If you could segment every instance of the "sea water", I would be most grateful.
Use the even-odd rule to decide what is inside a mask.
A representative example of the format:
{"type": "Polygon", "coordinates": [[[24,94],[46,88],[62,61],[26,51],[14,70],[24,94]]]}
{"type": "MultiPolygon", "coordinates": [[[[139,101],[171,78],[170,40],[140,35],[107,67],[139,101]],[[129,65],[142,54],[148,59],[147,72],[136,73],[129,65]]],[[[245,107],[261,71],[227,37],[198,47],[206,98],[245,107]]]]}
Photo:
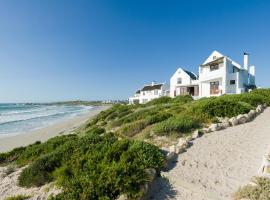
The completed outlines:
{"type": "Polygon", "coordinates": [[[65,120],[65,119],[74,117],[78,115],[81,115],[87,112],[94,107],[89,106],[77,105],[61,105],[53,104],[55,105],[45,104],[17,104],[11,103],[9,104],[0,104],[0,137],[7,135],[24,133],[45,127],[56,123],[65,120]]]}

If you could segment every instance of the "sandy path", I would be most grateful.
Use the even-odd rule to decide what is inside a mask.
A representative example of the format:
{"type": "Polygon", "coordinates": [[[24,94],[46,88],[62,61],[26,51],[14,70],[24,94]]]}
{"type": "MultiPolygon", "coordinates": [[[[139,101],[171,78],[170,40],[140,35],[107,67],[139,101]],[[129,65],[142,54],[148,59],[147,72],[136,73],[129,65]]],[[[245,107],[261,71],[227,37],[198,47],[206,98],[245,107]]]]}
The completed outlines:
{"type": "Polygon", "coordinates": [[[169,183],[160,178],[157,182],[153,199],[167,199],[190,200],[228,200],[237,189],[250,181],[250,178],[258,174],[259,168],[262,162],[263,155],[266,154],[270,144],[270,109],[268,108],[252,122],[248,123],[209,134],[195,140],[190,148],[184,153],[179,155],[176,161],[168,172],[164,172],[161,174],[169,179],[169,183]]]}
{"type": "Polygon", "coordinates": [[[31,144],[37,141],[41,141],[43,142],[47,140],[60,134],[66,134],[71,133],[74,129],[78,127],[87,121],[87,120],[96,115],[100,112],[109,108],[111,106],[97,106],[90,110],[89,112],[82,115],[71,118],[40,129],[27,133],[14,135],[10,136],[0,137],[0,152],[5,152],[17,147],[24,146],[31,144]]]}

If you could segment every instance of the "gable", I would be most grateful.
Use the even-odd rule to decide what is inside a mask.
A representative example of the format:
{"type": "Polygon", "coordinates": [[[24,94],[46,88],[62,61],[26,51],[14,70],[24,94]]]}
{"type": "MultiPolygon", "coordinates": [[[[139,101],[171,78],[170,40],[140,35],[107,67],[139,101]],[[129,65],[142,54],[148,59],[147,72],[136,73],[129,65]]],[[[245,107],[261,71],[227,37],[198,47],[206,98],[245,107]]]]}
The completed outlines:
{"type": "Polygon", "coordinates": [[[219,58],[224,57],[224,55],[223,55],[217,51],[213,51],[210,56],[206,59],[202,65],[204,65],[215,60],[219,58]]]}

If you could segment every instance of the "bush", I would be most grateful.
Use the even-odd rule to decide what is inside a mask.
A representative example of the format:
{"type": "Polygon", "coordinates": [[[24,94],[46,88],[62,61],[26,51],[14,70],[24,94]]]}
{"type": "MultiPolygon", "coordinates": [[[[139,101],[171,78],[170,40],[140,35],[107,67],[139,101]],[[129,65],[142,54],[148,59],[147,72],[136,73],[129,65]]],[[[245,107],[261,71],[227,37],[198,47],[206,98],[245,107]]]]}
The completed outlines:
{"type": "Polygon", "coordinates": [[[199,121],[196,118],[188,116],[180,115],[179,116],[175,116],[168,119],[162,122],[155,125],[153,129],[154,133],[161,135],[169,135],[176,132],[177,133],[187,133],[193,130],[194,129],[198,128],[201,126],[199,121]]]}
{"type": "Polygon", "coordinates": [[[53,199],[114,199],[121,194],[127,194],[129,196],[134,198],[140,196],[140,186],[145,183],[148,179],[145,173],[145,169],[150,168],[154,168],[159,171],[163,166],[164,160],[164,156],[158,148],[145,142],[131,141],[125,139],[119,140],[112,135],[101,136],[93,135],[83,140],[78,144],[81,148],[77,149],[66,163],[64,168],[54,173],[58,181],[60,178],[63,188],[63,193],[58,195],[53,199]]]}
{"type": "Polygon", "coordinates": [[[256,90],[252,90],[250,94],[254,94],[264,97],[268,106],[270,106],[270,89],[254,89],[256,90]]]}
{"type": "Polygon", "coordinates": [[[229,99],[223,98],[210,98],[208,99],[200,100],[191,108],[193,113],[196,115],[201,115],[199,116],[205,115],[206,117],[209,116],[210,118],[217,117],[232,117],[241,114],[248,113],[251,109],[255,108],[249,104],[244,102],[240,102],[229,99]]]}
{"type": "Polygon", "coordinates": [[[152,100],[145,105],[153,105],[162,104],[171,103],[169,102],[173,99],[172,98],[167,96],[162,96],[164,97],[160,97],[152,100]]]}
{"type": "Polygon", "coordinates": [[[136,121],[125,125],[118,131],[121,135],[125,135],[126,136],[131,137],[135,135],[141,131],[148,125],[146,120],[138,120],[140,121],[136,121]]]}
{"type": "Polygon", "coordinates": [[[55,154],[54,152],[48,154],[41,157],[35,161],[28,167],[23,170],[19,177],[19,185],[24,187],[41,186],[51,181],[52,179],[51,172],[53,172],[56,168],[60,166],[62,158],[61,154],[57,152],[55,154]]]}
{"type": "Polygon", "coordinates": [[[193,100],[192,96],[188,95],[180,95],[172,99],[172,103],[184,104],[189,102],[193,101],[193,100]]]}
{"type": "Polygon", "coordinates": [[[269,178],[261,177],[255,177],[253,180],[253,182],[257,185],[248,185],[241,188],[234,194],[234,200],[248,199],[251,200],[266,200],[270,199],[270,180],[269,178]]]}

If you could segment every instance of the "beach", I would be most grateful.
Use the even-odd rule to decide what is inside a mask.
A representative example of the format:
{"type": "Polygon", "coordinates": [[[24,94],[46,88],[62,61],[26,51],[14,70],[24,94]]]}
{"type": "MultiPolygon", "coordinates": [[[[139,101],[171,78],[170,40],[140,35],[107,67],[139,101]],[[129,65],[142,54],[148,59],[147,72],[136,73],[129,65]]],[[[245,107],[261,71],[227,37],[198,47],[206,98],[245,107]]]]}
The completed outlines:
{"type": "Polygon", "coordinates": [[[97,106],[85,113],[81,115],[70,118],[64,120],[40,129],[20,134],[0,137],[0,152],[6,152],[18,147],[25,146],[37,142],[35,141],[39,141],[43,142],[53,137],[60,135],[72,133],[73,131],[84,123],[88,120],[96,115],[100,112],[109,108],[111,106],[97,106]]]}

